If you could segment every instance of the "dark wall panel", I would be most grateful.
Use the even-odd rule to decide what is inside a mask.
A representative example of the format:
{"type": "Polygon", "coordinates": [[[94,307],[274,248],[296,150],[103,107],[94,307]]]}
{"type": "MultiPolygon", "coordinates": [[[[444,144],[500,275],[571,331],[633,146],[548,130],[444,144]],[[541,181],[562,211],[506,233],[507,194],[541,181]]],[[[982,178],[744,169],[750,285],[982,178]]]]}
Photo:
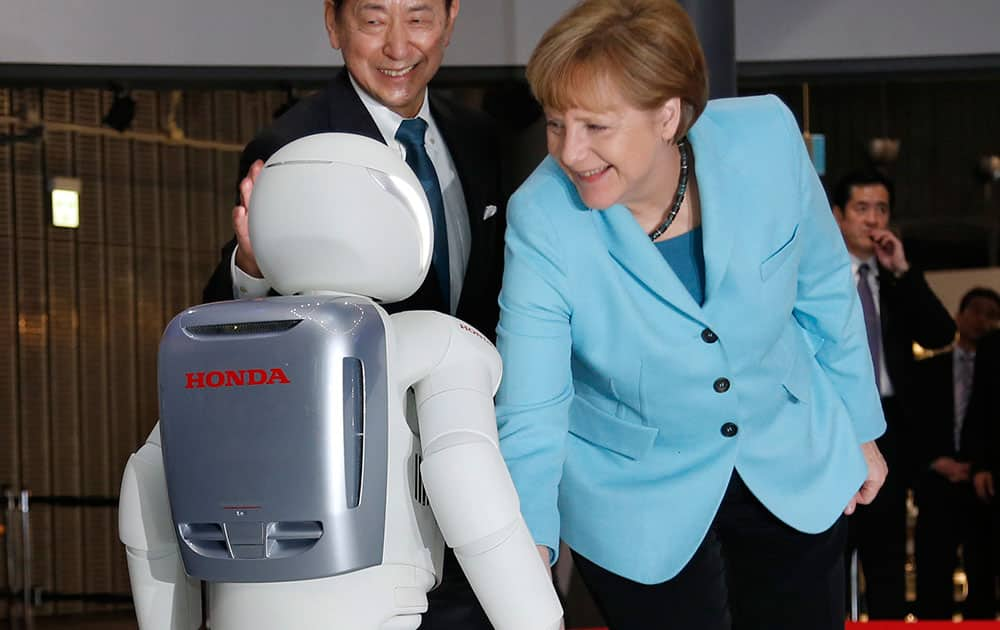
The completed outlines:
{"type": "MultiPolygon", "coordinates": [[[[43,151],[38,143],[18,143],[13,147],[14,161],[13,167],[16,247],[18,331],[18,380],[20,439],[21,484],[37,494],[50,494],[52,489],[52,473],[49,360],[50,352],[47,271],[46,207],[44,202],[43,151]]],[[[52,551],[53,545],[51,508],[35,505],[31,512],[33,552],[30,568],[37,583],[53,583],[52,551]]],[[[39,90],[23,90],[14,92],[14,108],[41,112],[41,99],[39,90]]],[[[46,607],[44,612],[50,612],[52,607],[46,607]]]]}
{"type": "MultiPolygon", "coordinates": [[[[0,89],[0,116],[33,112],[48,125],[41,141],[0,142],[0,343],[9,350],[0,354],[0,484],[29,489],[36,498],[52,495],[116,497],[126,459],[141,444],[157,419],[156,354],[165,322],[184,307],[200,302],[201,289],[215,265],[219,248],[229,237],[232,181],[237,155],[233,150],[192,148],[155,141],[110,137],[97,132],[112,95],[104,90],[6,89],[0,89]],[[77,177],[81,182],[80,227],[74,230],[50,226],[49,183],[53,176],[77,177]]],[[[48,507],[38,500],[31,509],[32,583],[49,592],[129,592],[128,576],[121,546],[117,539],[117,510],[105,507],[48,507]]],[[[239,113],[246,98],[263,103],[266,95],[206,91],[187,94],[136,89],[137,110],[132,130],[157,135],[174,126],[178,136],[230,143],[243,142],[239,113]]],[[[36,614],[98,610],[108,606],[86,603],[62,603],[35,608],[36,614]]],[[[2,125],[0,135],[23,132],[21,127],[2,125]]]]}
{"type": "MultiPolygon", "coordinates": [[[[47,245],[46,278],[48,293],[50,408],[51,420],[52,480],[50,493],[62,496],[76,496],[80,494],[81,446],[79,402],[78,339],[79,312],[77,308],[76,263],[76,230],[46,226],[47,245]]],[[[83,586],[82,546],[80,537],[82,530],[81,509],[77,507],[52,508],[52,563],[50,569],[55,590],[63,592],[82,592],[83,586]]],[[[53,175],[75,176],[72,133],[51,133],[44,144],[45,166],[48,172],[43,174],[43,197],[47,203],[48,180],[53,175]]],[[[45,90],[43,96],[44,121],[71,123],[71,93],[67,90],[45,90]]],[[[62,602],[55,608],[60,612],[77,612],[83,607],[73,602],[62,602]]]]}
{"type": "MultiPolygon", "coordinates": [[[[888,136],[901,140],[898,160],[884,167],[897,184],[891,219],[903,235],[915,263],[927,268],[979,267],[1000,263],[989,258],[990,247],[997,247],[997,232],[1000,215],[1000,186],[992,185],[993,201],[985,201],[985,180],[976,167],[981,156],[1000,152],[1000,80],[840,80],[813,81],[810,86],[811,132],[826,134],[828,187],[848,171],[869,164],[867,146],[870,138],[888,136]]],[[[743,90],[747,94],[769,92],[777,94],[803,120],[802,83],[776,83],[743,90]]]]}
{"type": "MultiPolygon", "coordinates": [[[[92,496],[114,496],[118,491],[111,478],[108,370],[108,349],[109,343],[107,309],[107,226],[104,190],[105,140],[95,136],[77,133],[75,145],[76,175],[82,180],[81,209],[81,224],[78,234],[78,268],[79,348],[81,435],[80,461],[81,469],[80,492],[92,496]]],[[[83,509],[81,531],[78,539],[82,549],[83,592],[112,592],[112,562],[118,549],[108,535],[115,523],[113,510],[105,508],[83,509]]],[[[81,90],[74,94],[74,123],[95,127],[101,123],[102,93],[96,90],[81,90]]],[[[88,603],[87,610],[106,608],[88,603]]]]}
{"type": "MultiPolygon", "coordinates": [[[[10,349],[0,357],[0,485],[7,485],[14,488],[20,487],[19,470],[19,448],[17,394],[17,322],[16,297],[15,246],[13,224],[13,197],[12,193],[11,150],[10,146],[0,146],[0,347],[10,349]]],[[[10,90],[0,88],[0,115],[10,115],[10,90]]],[[[5,570],[0,576],[0,590],[10,589],[5,570]]],[[[5,598],[0,604],[0,616],[7,615],[7,602],[5,598]]],[[[0,134],[10,133],[12,127],[0,124],[0,134]]]]}

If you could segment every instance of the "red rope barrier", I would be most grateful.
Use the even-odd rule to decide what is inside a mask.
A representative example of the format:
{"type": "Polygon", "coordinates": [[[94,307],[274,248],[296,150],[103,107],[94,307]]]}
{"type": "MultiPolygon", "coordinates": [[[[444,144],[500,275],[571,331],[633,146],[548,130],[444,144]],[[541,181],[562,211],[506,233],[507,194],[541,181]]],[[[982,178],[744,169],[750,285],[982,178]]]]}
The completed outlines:
{"type": "MultiPolygon", "coordinates": [[[[911,623],[899,621],[873,621],[869,622],[846,622],[845,630],[1000,630],[1000,622],[980,621],[955,622],[937,621],[911,623]]],[[[571,630],[608,630],[605,628],[577,628],[571,630]]]]}

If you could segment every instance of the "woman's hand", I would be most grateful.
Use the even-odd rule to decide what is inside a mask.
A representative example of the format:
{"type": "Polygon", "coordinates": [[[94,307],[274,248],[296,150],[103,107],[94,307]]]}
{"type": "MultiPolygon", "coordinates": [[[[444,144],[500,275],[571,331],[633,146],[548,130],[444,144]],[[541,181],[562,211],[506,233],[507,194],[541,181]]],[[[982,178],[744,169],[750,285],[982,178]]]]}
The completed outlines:
{"type": "Polygon", "coordinates": [[[867,477],[858,492],[852,497],[843,513],[849,515],[853,514],[858,504],[868,505],[874,500],[885,481],[888,471],[887,465],[875,442],[871,441],[862,444],[861,449],[867,465],[868,471],[867,477]]]}

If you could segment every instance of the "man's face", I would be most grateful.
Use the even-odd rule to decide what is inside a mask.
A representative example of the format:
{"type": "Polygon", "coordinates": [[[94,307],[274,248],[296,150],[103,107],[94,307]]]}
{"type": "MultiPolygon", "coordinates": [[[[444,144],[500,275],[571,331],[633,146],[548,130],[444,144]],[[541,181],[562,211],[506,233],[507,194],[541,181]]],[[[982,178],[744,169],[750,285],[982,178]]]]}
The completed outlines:
{"type": "Polygon", "coordinates": [[[346,0],[338,13],[334,10],[331,0],[326,0],[325,15],[331,45],[342,53],[346,67],[362,89],[390,109],[407,119],[415,116],[422,105],[426,86],[440,67],[459,9],[459,0],[453,0],[449,10],[444,0],[346,0]]]}
{"type": "Polygon", "coordinates": [[[1000,306],[993,299],[983,296],[978,296],[969,300],[965,307],[956,315],[956,323],[961,339],[974,345],[985,334],[995,329],[1000,318],[1000,306]]]}
{"type": "Polygon", "coordinates": [[[888,225],[890,213],[888,190],[882,184],[851,186],[850,196],[844,208],[834,206],[834,213],[849,251],[860,259],[867,259],[875,253],[875,245],[871,237],[873,229],[885,229],[888,225]]]}

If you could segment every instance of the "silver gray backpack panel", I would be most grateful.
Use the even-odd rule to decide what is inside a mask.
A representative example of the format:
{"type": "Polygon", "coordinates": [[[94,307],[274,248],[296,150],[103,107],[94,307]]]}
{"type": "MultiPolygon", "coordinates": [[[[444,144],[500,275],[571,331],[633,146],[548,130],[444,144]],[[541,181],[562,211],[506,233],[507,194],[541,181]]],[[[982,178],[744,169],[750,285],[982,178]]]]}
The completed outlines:
{"type": "Polygon", "coordinates": [[[385,517],[388,404],[385,328],[376,308],[367,300],[339,297],[282,297],[263,300],[224,302],[191,308],[174,318],[164,333],[159,352],[160,423],[170,505],[187,574],[195,578],[217,582],[272,582],[326,577],[381,564],[385,517]]]}

